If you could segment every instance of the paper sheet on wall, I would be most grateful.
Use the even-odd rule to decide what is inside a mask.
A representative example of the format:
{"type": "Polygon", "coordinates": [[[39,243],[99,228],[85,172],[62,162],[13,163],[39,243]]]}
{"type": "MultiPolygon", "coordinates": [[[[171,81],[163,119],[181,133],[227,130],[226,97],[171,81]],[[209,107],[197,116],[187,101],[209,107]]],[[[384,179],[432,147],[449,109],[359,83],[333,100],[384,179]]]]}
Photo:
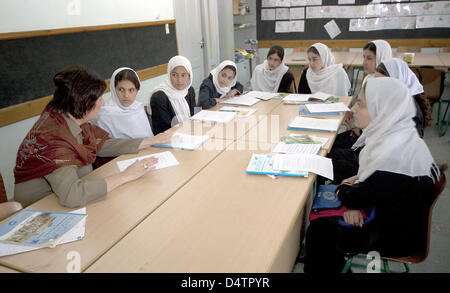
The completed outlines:
{"type": "Polygon", "coordinates": [[[355,0],[338,0],[338,4],[340,5],[345,4],[355,4],[355,0]]]}
{"type": "Polygon", "coordinates": [[[295,20],[290,22],[290,31],[293,32],[304,32],[304,20],[295,20]]]}
{"type": "Polygon", "coordinates": [[[274,0],[262,0],[262,4],[261,7],[276,7],[276,2],[278,1],[274,0]]]}
{"type": "Polygon", "coordinates": [[[275,9],[262,9],[261,12],[261,20],[275,20],[275,9]]]}
{"type": "Polygon", "coordinates": [[[291,0],[291,7],[298,6],[306,6],[307,4],[307,0],[291,0]]]}
{"type": "Polygon", "coordinates": [[[335,21],[336,20],[332,20],[330,21],[324,25],[325,28],[327,32],[330,36],[331,39],[333,39],[341,33],[341,31],[337,25],[335,21]]]}
{"type": "Polygon", "coordinates": [[[292,1],[290,0],[276,0],[276,6],[279,7],[289,7],[291,6],[290,2],[292,1]]]}
{"type": "Polygon", "coordinates": [[[305,15],[305,8],[303,7],[299,7],[295,8],[291,8],[290,11],[290,18],[291,20],[298,19],[304,19],[305,15]]]}
{"type": "MultiPolygon", "coordinates": [[[[11,255],[40,249],[43,247],[35,247],[22,245],[8,244],[4,243],[0,243],[0,257],[2,256],[11,255]]],[[[85,227],[86,219],[83,219],[73,230],[60,241],[58,245],[75,241],[80,240],[85,236],[85,227]]],[[[82,214],[86,214],[86,208],[82,208],[71,212],[70,213],[82,214]]]]}
{"type": "Polygon", "coordinates": [[[290,8],[276,8],[276,19],[279,20],[288,20],[290,17],[290,8]]]}
{"type": "Polygon", "coordinates": [[[179,165],[179,163],[170,151],[165,151],[167,152],[162,152],[144,156],[142,156],[135,158],[116,162],[118,167],[121,172],[123,171],[136,161],[139,160],[145,159],[150,157],[154,157],[158,158],[158,162],[155,169],[156,170],[173,166],[178,165],[179,165]]]}
{"type": "Polygon", "coordinates": [[[322,18],[322,7],[318,6],[315,6],[311,7],[306,7],[306,18],[309,19],[318,18],[322,18]]]}
{"type": "Polygon", "coordinates": [[[431,16],[417,16],[416,23],[416,28],[427,28],[440,27],[444,27],[446,28],[450,27],[450,15],[435,15],[431,16]]]}
{"type": "Polygon", "coordinates": [[[278,33],[289,33],[290,31],[290,21],[276,21],[275,26],[275,32],[278,33]]]}
{"type": "Polygon", "coordinates": [[[337,14],[337,6],[322,6],[322,18],[335,18],[337,14]]]}
{"type": "Polygon", "coordinates": [[[322,5],[322,0],[307,0],[307,5],[322,5]]]}

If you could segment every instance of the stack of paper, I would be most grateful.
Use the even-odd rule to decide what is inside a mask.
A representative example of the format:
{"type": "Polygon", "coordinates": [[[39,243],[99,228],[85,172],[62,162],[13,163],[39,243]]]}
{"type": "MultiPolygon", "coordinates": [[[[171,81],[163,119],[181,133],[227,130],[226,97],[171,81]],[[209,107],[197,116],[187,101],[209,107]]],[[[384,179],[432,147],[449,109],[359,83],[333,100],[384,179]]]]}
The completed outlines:
{"type": "Polygon", "coordinates": [[[158,158],[158,162],[156,166],[155,170],[173,166],[178,165],[179,165],[179,163],[176,159],[171,152],[167,151],[166,152],[162,152],[144,156],[142,156],[131,159],[120,161],[117,162],[118,167],[121,172],[123,171],[136,161],[152,157],[158,158]]]}
{"type": "Polygon", "coordinates": [[[284,176],[303,177],[307,177],[308,173],[303,171],[285,171],[277,170],[273,168],[273,160],[274,156],[269,154],[252,154],[251,160],[247,168],[246,173],[253,174],[258,174],[273,175],[284,176]]]}
{"type": "Polygon", "coordinates": [[[236,117],[241,118],[245,118],[253,114],[256,110],[257,109],[249,108],[243,108],[226,106],[219,109],[219,111],[228,112],[232,112],[236,113],[236,117]]]}
{"type": "Polygon", "coordinates": [[[262,100],[268,100],[279,96],[279,93],[266,92],[256,91],[251,91],[247,93],[241,96],[241,97],[252,98],[256,98],[262,100]]]}
{"type": "Polygon", "coordinates": [[[281,139],[284,143],[289,144],[318,144],[322,147],[328,142],[328,138],[315,136],[316,135],[302,134],[289,134],[289,136],[282,136],[281,139]]]}
{"type": "Polygon", "coordinates": [[[322,146],[319,144],[287,144],[283,142],[280,142],[273,150],[274,153],[296,154],[317,154],[322,146]]]}
{"type": "Polygon", "coordinates": [[[329,104],[306,104],[305,106],[309,112],[309,113],[319,115],[334,115],[328,113],[340,113],[345,112],[351,110],[343,103],[331,103],[329,104]]]}
{"type": "MultiPolygon", "coordinates": [[[[82,218],[78,223],[71,228],[67,225],[64,225],[51,228],[59,229],[58,233],[63,233],[65,228],[68,232],[59,237],[54,237],[53,245],[58,245],[75,241],[80,240],[84,237],[85,233],[86,211],[86,207],[78,210],[68,213],[82,218]]],[[[14,245],[7,242],[0,242],[0,257],[3,256],[16,254],[36,250],[44,247],[35,245],[39,242],[39,235],[34,235],[27,239],[23,239],[22,243],[16,242],[14,245]],[[35,241],[35,244],[26,243],[26,242],[35,241]]],[[[24,210],[24,211],[13,217],[0,228],[3,232],[2,233],[9,231],[10,235],[14,227],[21,225],[16,220],[18,216],[23,218],[23,216],[27,214],[21,214],[25,212],[29,214],[39,212],[39,211],[24,210]],[[9,224],[15,221],[17,222],[14,224],[9,224]],[[5,228],[5,225],[10,226],[5,228]]],[[[48,232],[50,226],[49,226],[39,234],[45,235],[43,232],[48,232]]],[[[65,217],[65,213],[58,213],[60,217],[65,217]]],[[[57,213],[49,212],[51,217],[57,213]]],[[[46,223],[41,221],[41,225],[46,223]]],[[[52,223],[56,222],[52,219],[52,223]]],[[[51,233],[46,234],[51,236],[51,233]]],[[[45,237],[41,237],[42,240],[45,237]]]]}
{"type": "Polygon", "coordinates": [[[186,134],[180,133],[175,133],[172,137],[170,143],[166,144],[157,144],[152,146],[157,147],[162,147],[179,149],[190,150],[194,150],[200,147],[205,141],[209,139],[209,136],[194,136],[186,134]]]}
{"type": "Polygon", "coordinates": [[[190,119],[199,121],[210,122],[227,123],[234,119],[236,114],[235,112],[224,112],[216,111],[202,110],[190,118],[190,119]]]}
{"type": "Polygon", "coordinates": [[[304,171],[311,172],[320,175],[329,179],[333,180],[333,168],[332,159],[316,155],[304,154],[278,154],[274,156],[273,164],[273,168],[279,170],[287,172],[304,171]]]}
{"type": "Polygon", "coordinates": [[[314,94],[290,94],[286,96],[283,100],[283,103],[288,104],[303,104],[309,101],[315,101],[324,102],[331,98],[335,97],[334,96],[330,94],[319,92],[318,92],[314,94]]]}
{"type": "Polygon", "coordinates": [[[231,98],[230,98],[219,103],[224,104],[231,104],[238,105],[251,106],[259,102],[260,100],[254,97],[245,95],[240,95],[242,96],[238,96],[231,98]]]}
{"type": "Polygon", "coordinates": [[[321,119],[317,118],[301,117],[297,116],[288,126],[288,130],[301,130],[324,131],[337,131],[340,124],[340,119],[321,119]]]}

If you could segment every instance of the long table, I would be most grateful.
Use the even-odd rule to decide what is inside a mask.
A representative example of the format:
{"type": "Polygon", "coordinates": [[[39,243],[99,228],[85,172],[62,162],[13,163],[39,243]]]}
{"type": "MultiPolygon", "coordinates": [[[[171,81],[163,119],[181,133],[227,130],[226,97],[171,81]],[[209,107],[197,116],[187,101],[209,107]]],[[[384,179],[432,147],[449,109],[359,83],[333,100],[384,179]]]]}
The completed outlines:
{"type": "MultiPolygon", "coordinates": [[[[300,247],[300,233],[303,222],[305,206],[313,187],[315,175],[311,173],[308,178],[281,178],[273,180],[263,175],[251,175],[244,173],[253,152],[269,153],[276,143],[260,138],[255,149],[246,148],[252,139],[247,134],[270,116],[279,116],[279,129],[287,128],[288,117],[298,114],[298,105],[283,105],[281,100],[260,101],[252,107],[260,111],[253,114],[256,122],[248,123],[248,127],[230,134],[213,136],[198,151],[170,150],[180,163],[178,166],[154,171],[135,181],[127,183],[108,193],[107,199],[87,206],[86,235],[82,240],[58,246],[0,258],[0,265],[23,272],[66,272],[69,252],[79,252],[81,259],[80,272],[286,272],[291,270],[300,247]]],[[[116,161],[168,150],[160,148],[152,148],[133,155],[121,156],[89,174],[87,178],[104,177],[118,172],[116,161]]],[[[57,195],[51,194],[27,208],[54,211],[70,211],[58,204],[57,195]]],[[[319,153],[325,156],[331,144],[319,153]]],[[[219,125],[210,125],[205,128],[211,130],[219,125]]],[[[337,133],[333,132],[330,137],[330,143],[337,133]]],[[[349,102],[349,98],[342,97],[342,101],[349,102]]],[[[177,130],[186,130],[182,124],[177,130]]]]}

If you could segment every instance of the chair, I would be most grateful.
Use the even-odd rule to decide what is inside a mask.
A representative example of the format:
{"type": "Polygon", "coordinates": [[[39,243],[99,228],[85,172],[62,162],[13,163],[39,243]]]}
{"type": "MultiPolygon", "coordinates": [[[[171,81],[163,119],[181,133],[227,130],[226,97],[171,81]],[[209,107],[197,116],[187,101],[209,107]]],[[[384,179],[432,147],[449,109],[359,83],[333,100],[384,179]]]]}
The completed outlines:
{"type": "MultiPolygon", "coordinates": [[[[410,273],[409,264],[414,264],[419,263],[425,260],[429,254],[430,238],[432,216],[432,212],[440,194],[441,194],[445,187],[446,183],[446,177],[444,172],[447,170],[447,163],[439,167],[441,176],[439,181],[435,183],[433,193],[433,201],[429,209],[428,218],[428,222],[427,237],[425,251],[421,253],[415,255],[400,257],[380,257],[383,261],[383,267],[380,271],[387,273],[397,273],[390,270],[389,267],[389,261],[401,263],[404,265],[405,269],[404,273],[410,273]]],[[[351,266],[355,267],[366,268],[366,265],[356,264],[352,262],[354,257],[362,258],[366,258],[366,255],[362,254],[359,254],[355,256],[351,256],[347,255],[348,259],[346,264],[341,272],[346,273],[351,266]]]]}
{"type": "Polygon", "coordinates": [[[439,50],[440,53],[449,52],[450,52],[450,47],[441,47],[439,50]]]}
{"type": "Polygon", "coordinates": [[[438,129],[440,136],[444,135],[447,129],[450,122],[446,118],[449,106],[450,101],[441,99],[444,89],[445,73],[444,71],[428,67],[421,67],[419,68],[412,68],[412,70],[416,75],[423,86],[424,90],[424,94],[430,103],[432,112],[434,107],[433,107],[435,103],[438,103],[438,110],[437,119],[438,129]],[[441,109],[442,103],[447,103],[447,108],[444,115],[441,118],[441,109]]]}
{"type": "Polygon", "coordinates": [[[349,52],[349,47],[332,47],[331,50],[333,52],[349,52]]]}
{"type": "Polygon", "coordinates": [[[289,90],[289,92],[294,94],[298,93],[296,83],[295,76],[291,83],[289,90]]]}
{"type": "Polygon", "coordinates": [[[19,202],[11,201],[13,202],[8,202],[7,200],[6,193],[2,176],[0,173],[0,221],[10,216],[23,208],[21,204],[19,202]]]}
{"type": "Polygon", "coordinates": [[[421,52],[421,47],[411,46],[400,46],[397,48],[397,52],[421,52]]]}
{"type": "Polygon", "coordinates": [[[296,86],[298,84],[299,84],[302,74],[302,68],[300,67],[290,67],[289,69],[292,73],[294,77],[294,86],[291,85],[291,89],[295,89],[295,92],[290,91],[293,93],[297,93],[298,92],[296,86]]]}

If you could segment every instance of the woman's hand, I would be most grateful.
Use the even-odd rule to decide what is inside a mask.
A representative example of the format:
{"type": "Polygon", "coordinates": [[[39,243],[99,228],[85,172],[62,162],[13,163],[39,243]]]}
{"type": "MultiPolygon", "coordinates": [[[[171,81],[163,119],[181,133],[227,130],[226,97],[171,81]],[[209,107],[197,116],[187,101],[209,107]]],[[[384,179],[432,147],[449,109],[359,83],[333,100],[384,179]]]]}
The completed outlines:
{"type": "Polygon", "coordinates": [[[174,133],[173,131],[168,130],[166,131],[157,135],[153,137],[148,138],[144,138],[140,145],[139,146],[139,150],[145,149],[151,147],[152,145],[159,144],[164,144],[170,142],[172,137],[174,133]]]}
{"type": "Polygon", "coordinates": [[[355,176],[353,176],[349,178],[343,180],[341,184],[353,185],[358,178],[356,174],[355,176]]]}
{"type": "Polygon", "coordinates": [[[344,221],[348,224],[353,225],[358,227],[362,227],[364,223],[364,219],[363,216],[359,210],[346,210],[343,215],[344,221]]]}
{"type": "Polygon", "coordinates": [[[227,93],[224,98],[230,98],[240,94],[240,93],[237,89],[233,89],[227,93]]]}
{"type": "Polygon", "coordinates": [[[157,162],[158,164],[158,159],[154,157],[150,157],[150,158],[139,160],[135,162],[122,172],[111,176],[106,177],[105,179],[107,186],[107,193],[113,190],[119,186],[123,184],[137,179],[141,177],[145,174],[155,169],[157,162]]]}

